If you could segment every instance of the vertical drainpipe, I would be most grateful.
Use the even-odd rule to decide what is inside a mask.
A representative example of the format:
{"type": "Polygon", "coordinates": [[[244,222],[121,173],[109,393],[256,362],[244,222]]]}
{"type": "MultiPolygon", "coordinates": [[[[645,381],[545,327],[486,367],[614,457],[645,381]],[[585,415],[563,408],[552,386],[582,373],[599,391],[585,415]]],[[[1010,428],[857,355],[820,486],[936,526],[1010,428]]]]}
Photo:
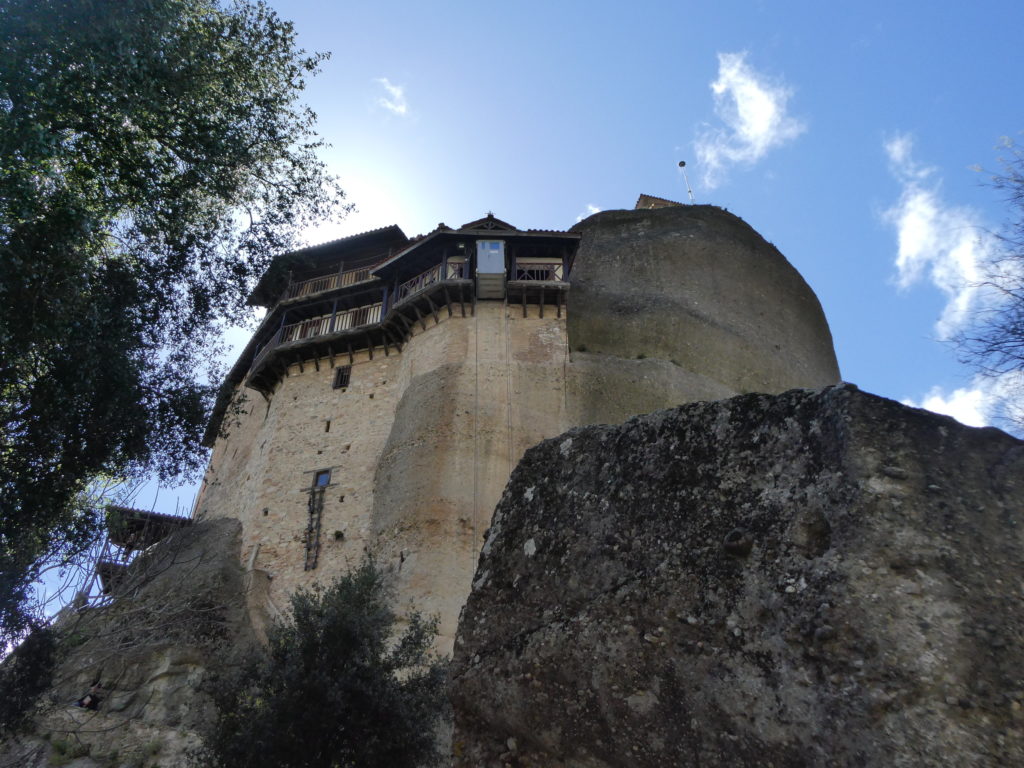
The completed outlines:
{"type": "Polygon", "coordinates": [[[382,288],[382,296],[381,317],[381,321],[382,321],[387,312],[388,306],[388,286],[385,284],[382,288]]]}

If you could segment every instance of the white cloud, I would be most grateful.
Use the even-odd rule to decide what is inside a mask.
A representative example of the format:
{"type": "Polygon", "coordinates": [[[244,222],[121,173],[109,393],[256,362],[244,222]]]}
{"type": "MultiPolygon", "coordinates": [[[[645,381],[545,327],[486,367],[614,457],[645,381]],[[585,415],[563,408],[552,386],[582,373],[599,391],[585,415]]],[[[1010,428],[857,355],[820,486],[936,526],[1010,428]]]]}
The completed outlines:
{"type": "Polygon", "coordinates": [[[969,208],[949,205],[941,199],[933,168],[919,165],[912,157],[913,141],[908,135],[899,135],[884,144],[892,172],[903,188],[899,200],[882,215],[896,229],[898,241],[896,262],[898,286],[907,288],[925,277],[947,296],[947,303],[935,327],[938,338],[949,339],[968,322],[973,310],[989,299],[978,285],[985,277],[985,265],[996,253],[998,241],[984,229],[980,216],[969,208]]]}
{"type": "Polygon", "coordinates": [[[408,104],[406,99],[404,86],[396,85],[392,84],[389,79],[384,77],[373,80],[381,85],[385,89],[387,96],[378,97],[377,104],[398,116],[405,117],[408,113],[408,104]]]}
{"type": "Polygon", "coordinates": [[[584,212],[577,216],[576,221],[577,223],[590,216],[602,211],[602,209],[592,204],[587,204],[586,208],[584,212]]]}
{"type": "Polygon", "coordinates": [[[806,130],[806,124],[787,114],[787,103],[793,90],[781,82],[772,82],[765,76],[753,70],[745,61],[746,53],[718,53],[719,67],[718,78],[710,84],[713,95],[715,112],[725,127],[706,128],[695,142],[697,157],[704,168],[703,183],[710,188],[716,187],[730,165],[749,165],[759,160],[770,150],[794,139],[806,130]]]}
{"type": "Polygon", "coordinates": [[[966,425],[980,427],[1011,419],[1020,419],[1021,414],[1014,410],[1024,388],[1024,372],[1011,372],[992,376],[976,376],[968,387],[958,388],[947,394],[941,387],[934,387],[919,401],[904,399],[904,404],[951,416],[966,425]]]}

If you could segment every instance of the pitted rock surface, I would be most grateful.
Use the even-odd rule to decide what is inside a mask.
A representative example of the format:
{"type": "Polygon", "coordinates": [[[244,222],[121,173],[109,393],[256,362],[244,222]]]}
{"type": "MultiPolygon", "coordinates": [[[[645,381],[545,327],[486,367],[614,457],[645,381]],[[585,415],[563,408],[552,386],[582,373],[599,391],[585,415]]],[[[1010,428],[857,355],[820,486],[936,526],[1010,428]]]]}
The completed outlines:
{"type": "Polygon", "coordinates": [[[456,640],[453,679],[456,766],[474,766],[861,766],[1024,765],[1024,535],[1024,443],[994,429],[976,429],[844,386],[817,391],[796,390],[776,396],[746,395],[721,402],[693,404],[632,419],[621,426],[579,428],[532,448],[516,469],[494,516],[456,640]]]}

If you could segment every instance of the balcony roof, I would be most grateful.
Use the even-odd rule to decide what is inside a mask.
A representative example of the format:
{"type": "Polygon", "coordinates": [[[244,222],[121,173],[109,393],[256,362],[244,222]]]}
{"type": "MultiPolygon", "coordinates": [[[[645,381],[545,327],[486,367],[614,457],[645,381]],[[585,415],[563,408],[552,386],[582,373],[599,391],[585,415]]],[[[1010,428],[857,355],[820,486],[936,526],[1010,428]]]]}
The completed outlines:
{"type": "Polygon", "coordinates": [[[333,265],[348,259],[357,259],[392,249],[396,250],[408,244],[410,240],[396,224],[285,253],[274,258],[270,266],[257,284],[249,298],[249,305],[270,307],[275,303],[287,285],[289,272],[299,270],[314,269],[321,265],[333,265]]]}
{"type": "Polygon", "coordinates": [[[451,228],[442,223],[434,230],[426,235],[411,239],[407,246],[372,270],[372,274],[388,279],[396,271],[398,263],[408,259],[414,260],[432,245],[460,239],[478,240],[495,239],[509,240],[524,239],[545,240],[578,240],[581,234],[557,230],[520,230],[488,213],[485,217],[468,223],[457,229],[451,228]]]}

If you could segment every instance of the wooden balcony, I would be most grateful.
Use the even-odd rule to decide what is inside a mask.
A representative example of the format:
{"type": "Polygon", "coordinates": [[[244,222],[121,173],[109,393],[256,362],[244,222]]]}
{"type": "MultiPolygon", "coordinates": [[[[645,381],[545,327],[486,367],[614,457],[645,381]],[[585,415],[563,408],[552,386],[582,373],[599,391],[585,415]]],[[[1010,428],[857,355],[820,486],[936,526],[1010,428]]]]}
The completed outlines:
{"type": "Polygon", "coordinates": [[[282,296],[281,300],[286,301],[291,299],[305,297],[352,286],[377,279],[370,272],[377,264],[373,264],[356,269],[344,270],[300,281],[292,281],[282,296]]]}
{"type": "Polygon", "coordinates": [[[512,278],[506,284],[506,297],[509,305],[521,304],[523,312],[523,317],[527,317],[527,306],[531,304],[538,305],[540,317],[544,317],[545,305],[551,304],[555,305],[556,316],[561,317],[566,294],[569,289],[569,283],[565,278],[565,268],[563,260],[539,261],[516,262],[511,271],[512,278]]]}
{"type": "Polygon", "coordinates": [[[315,367],[319,370],[319,358],[329,357],[333,360],[335,356],[347,353],[351,358],[353,350],[382,345],[395,345],[396,341],[382,324],[383,301],[373,303],[321,315],[284,325],[256,352],[246,383],[259,391],[269,392],[289,365],[297,363],[301,366],[308,360],[312,360],[315,367]]]}
{"type": "MultiPolygon", "coordinates": [[[[291,365],[320,367],[320,360],[327,358],[333,368],[336,357],[346,357],[351,364],[356,350],[369,350],[371,360],[375,349],[383,348],[385,355],[399,350],[418,324],[426,331],[429,319],[438,324],[442,311],[451,316],[458,311],[463,317],[474,313],[477,299],[468,261],[441,261],[390,290],[382,288],[381,301],[321,314],[284,325],[256,351],[246,379],[246,385],[268,394],[291,365]]],[[[557,316],[561,317],[565,294],[570,284],[563,279],[564,263],[559,260],[518,264],[511,273],[516,278],[507,282],[509,304],[522,303],[525,317],[527,304],[540,304],[540,315],[544,316],[544,304],[554,305],[557,316]]],[[[289,296],[310,296],[344,286],[344,274],[354,274],[353,281],[363,269],[294,284],[289,296]]]]}

